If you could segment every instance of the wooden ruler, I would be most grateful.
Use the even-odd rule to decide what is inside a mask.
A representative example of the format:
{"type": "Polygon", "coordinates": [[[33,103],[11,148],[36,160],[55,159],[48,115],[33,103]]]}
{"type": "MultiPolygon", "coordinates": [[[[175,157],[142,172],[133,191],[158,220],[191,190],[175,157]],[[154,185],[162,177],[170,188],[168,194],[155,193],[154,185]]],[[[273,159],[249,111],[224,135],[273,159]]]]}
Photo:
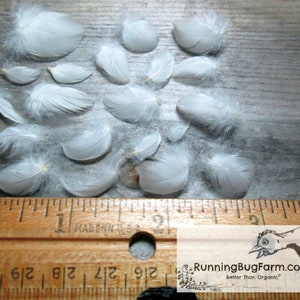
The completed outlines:
{"type": "MultiPolygon", "coordinates": [[[[68,198],[64,199],[20,198],[1,198],[0,203],[0,299],[110,299],[135,300],[142,291],[150,287],[169,286],[176,286],[176,228],[183,225],[213,224],[256,225],[260,224],[275,225],[294,225],[300,223],[300,201],[256,200],[212,200],[178,199],[86,199],[68,198]],[[129,243],[133,235],[141,232],[146,232],[154,237],[156,244],[155,254],[149,260],[138,260],[129,253],[129,243]]],[[[212,294],[199,294],[199,299],[248,299],[300,299],[300,294],[262,294],[212,294]]]]}

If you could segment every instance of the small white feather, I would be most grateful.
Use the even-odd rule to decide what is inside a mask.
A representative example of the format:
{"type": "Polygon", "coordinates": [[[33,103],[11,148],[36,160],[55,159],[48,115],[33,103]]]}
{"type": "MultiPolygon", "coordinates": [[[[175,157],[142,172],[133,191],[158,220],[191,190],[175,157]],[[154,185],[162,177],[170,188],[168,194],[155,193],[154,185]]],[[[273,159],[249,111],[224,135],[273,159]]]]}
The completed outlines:
{"type": "Polygon", "coordinates": [[[161,87],[167,83],[172,74],[174,65],[174,59],[173,55],[169,52],[168,51],[164,51],[155,55],[150,64],[149,70],[147,73],[147,78],[145,79],[145,83],[160,87],[161,87]]]}
{"type": "Polygon", "coordinates": [[[62,182],[64,189],[69,193],[78,197],[93,197],[98,196],[102,194],[113,186],[117,182],[118,178],[118,173],[115,168],[110,165],[104,165],[97,175],[92,177],[87,175],[84,179],[79,173],[77,177],[81,180],[78,182],[68,183],[62,182]]]}
{"type": "Polygon", "coordinates": [[[31,125],[20,125],[7,128],[0,132],[0,155],[4,154],[8,152],[10,157],[11,157],[32,151],[32,150],[37,143],[43,139],[43,134],[42,130],[39,126],[35,125],[31,125]]]}
{"type": "Polygon", "coordinates": [[[111,125],[107,122],[103,122],[96,125],[93,130],[86,130],[77,136],[66,142],[62,144],[62,148],[65,155],[69,158],[73,160],[80,161],[85,161],[94,160],[102,156],[108,152],[111,148],[112,140],[112,129],[111,125]]]}
{"type": "Polygon", "coordinates": [[[32,89],[29,94],[29,98],[27,99],[26,108],[28,112],[31,117],[37,120],[41,120],[46,117],[47,118],[52,118],[62,114],[79,113],[84,112],[88,110],[93,106],[93,102],[87,99],[88,97],[85,93],[73,88],[67,87],[62,87],[58,85],[54,84],[39,84],[32,89]]]}
{"type": "Polygon", "coordinates": [[[41,71],[37,69],[30,68],[25,66],[5,66],[1,71],[7,79],[13,83],[23,85],[31,83],[36,80],[37,80],[40,75],[41,71]]]}
{"type": "Polygon", "coordinates": [[[131,154],[135,157],[140,161],[142,161],[150,157],[155,154],[159,147],[161,142],[161,136],[158,130],[157,130],[152,133],[142,138],[139,143],[131,154]]]}
{"type": "Polygon", "coordinates": [[[185,149],[181,148],[172,148],[167,151],[163,152],[154,160],[144,161],[137,166],[136,169],[139,174],[139,184],[142,190],[149,193],[153,194],[162,195],[166,195],[175,193],[183,189],[186,184],[188,180],[189,170],[189,158],[187,153],[185,149]]]}
{"type": "Polygon", "coordinates": [[[189,127],[189,125],[178,123],[180,124],[176,124],[169,129],[167,137],[169,141],[174,142],[176,142],[183,138],[187,131],[189,127]]]}
{"type": "Polygon", "coordinates": [[[226,40],[225,33],[228,26],[228,22],[224,20],[211,11],[201,16],[182,20],[173,24],[173,31],[175,39],[178,45],[187,51],[193,54],[200,55],[218,52],[224,48],[226,40]]]}
{"type": "Polygon", "coordinates": [[[206,57],[191,57],[193,58],[188,58],[184,60],[174,67],[174,70],[172,76],[175,78],[184,78],[188,79],[193,78],[191,79],[208,80],[213,79],[216,77],[217,67],[217,62],[213,59],[206,57]]]}
{"type": "Polygon", "coordinates": [[[179,113],[183,115],[186,119],[195,123],[199,125],[210,132],[211,134],[218,135],[224,134],[225,135],[230,135],[238,124],[237,115],[237,110],[235,106],[231,104],[213,98],[204,94],[193,94],[191,95],[185,96],[180,99],[177,104],[177,109],[179,113]]]}
{"type": "Polygon", "coordinates": [[[123,121],[131,123],[147,121],[154,119],[158,112],[159,106],[160,101],[152,90],[142,86],[132,86],[126,88],[122,94],[111,94],[106,96],[103,102],[107,110],[113,115],[117,118],[123,121]]]}
{"type": "Polygon", "coordinates": [[[120,84],[127,84],[130,80],[130,71],[128,59],[126,51],[119,45],[115,43],[110,42],[100,44],[95,58],[96,65],[108,74],[110,80],[120,84]]]}
{"type": "Polygon", "coordinates": [[[26,121],[13,107],[10,102],[9,102],[0,95],[0,115],[1,115],[12,122],[21,124],[26,123],[26,121]]]}
{"type": "Polygon", "coordinates": [[[206,175],[215,189],[222,195],[226,197],[235,198],[239,198],[244,196],[247,192],[249,188],[253,174],[253,165],[248,159],[235,154],[217,153],[206,159],[207,166],[205,171],[206,175]]]}
{"type": "Polygon", "coordinates": [[[16,163],[0,171],[0,189],[9,194],[18,196],[32,194],[40,189],[45,182],[47,178],[47,174],[49,169],[49,165],[41,158],[27,157],[16,163]]]}
{"type": "Polygon", "coordinates": [[[82,67],[74,64],[68,63],[63,63],[59,64],[54,67],[48,67],[47,69],[51,74],[54,80],[59,83],[67,84],[78,83],[83,81],[89,78],[93,73],[94,72],[89,71],[82,67]]]}
{"type": "Polygon", "coordinates": [[[69,15],[62,13],[46,10],[39,5],[35,4],[30,4],[22,3],[17,5],[16,9],[13,12],[13,27],[7,36],[5,43],[6,48],[12,53],[14,53],[18,56],[28,56],[36,59],[53,58],[61,57],[67,55],[77,47],[83,37],[84,31],[83,27],[69,15]]]}
{"type": "Polygon", "coordinates": [[[122,24],[122,42],[126,48],[133,52],[139,53],[143,53],[148,52],[154,50],[157,46],[159,41],[159,37],[156,27],[147,20],[133,16],[128,16],[124,17],[122,24]]]}

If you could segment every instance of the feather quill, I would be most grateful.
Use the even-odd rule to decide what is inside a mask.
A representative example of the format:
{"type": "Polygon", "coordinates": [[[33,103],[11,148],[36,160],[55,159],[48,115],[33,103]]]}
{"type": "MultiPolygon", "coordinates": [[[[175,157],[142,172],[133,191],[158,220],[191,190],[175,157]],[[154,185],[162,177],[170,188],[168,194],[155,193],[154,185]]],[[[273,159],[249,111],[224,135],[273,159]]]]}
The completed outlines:
{"type": "Polygon", "coordinates": [[[208,178],[213,186],[219,193],[225,197],[234,198],[239,198],[244,196],[247,192],[249,188],[253,174],[253,165],[247,158],[234,154],[217,153],[206,159],[206,168],[205,173],[208,178]]]}
{"type": "Polygon", "coordinates": [[[62,148],[65,155],[69,158],[76,161],[87,161],[94,160],[102,156],[108,152],[111,148],[112,140],[112,129],[111,125],[107,122],[103,122],[96,125],[93,130],[84,130],[81,134],[62,144],[62,148]]]}
{"type": "Polygon", "coordinates": [[[36,80],[37,80],[41,73],[41,71],[37,69],[30,68],[25,66],[7,66],[0,70],[6,78],[13,83],[21,85],[23,85],[31,83],[36,80]]]}
{"type": "Polygon", "coordinates": [[[145,79],[145,83],[149,85],[153,85],[159,87],[159,88],[163,86],[167,83],[171,76],[173,71],[174,63],[174,56],[167,51],[165,51],[155,55],[150,64],[150,67],[148,72],[147,73],[147,78],[145,79]]]}
{"type": "Polygon", "coordinates": [[[59,83],[67,84],[78,83],[83,81],[89,78],[93,73],[80,66],[74,64],[68,63],[63,63],[59,64],[54,67],[48,67],[47,69],[51,74],[54,80],[59,83]]]}
{"type": "Polygon", "coordinates": [[[211,11],[212,12],[207,13],[202,16],[187,19],[177,22],[173,24],[173,31],[175,39],[178,45],[188,52],[197,55],[201,55],[211,53],[216,53],[223,49],[225,45],[226,40],[225,35],[226,30],[228,26],[228,22],[224,20],[211,11]]]}
{"type": "Polygon", "coordinates": [[[13,107],[10,102],[9,102],[0,95],[0,115],[14,123],[18,123],[21,124],[26,123],[26,121],[13,107]]]}
{"type": "Polygon", "coordinates": [[[87,95],[85,93],[73,88],[67,87],[62,87],[58,85],[54,84],[39,84],[32,89],[29,94],[29,98],[27,99],[26,108],[30,116],[35,119],[40,121],[44,118],[52,118],[62,114],[79,113],[84,112],[88,110],[93,106],[93,102],[87,99],[87,95]]]}
{"type": "Polygon", "coordinates": [[[216,76],[217,66],[217,62],[213,59],[206,57],[191,57],[193,58],[188,58],[184,60],[174,67],[174,70],[172,76],[175,78],[198,79],[203,81],[206,80],[214,79],[216,76]]]}
{"type": "Polygon", "coordinates": [[[149,193],[153,194],[162,195],[166,195],[175,193],[183,189],[186,184],[188,180],[189,170],[189,159],[188,154],[185,149],[181,148],[173,148],[168,151],[163,152],[154,160],[148,160],[144,161],[137,166],[136,169],[139,174],[139,184],[142,190],[149,193]]]}
{"type": "Polygon", "coordinates": [[[158,130],[157,130],[152,133],[142,138],[139,143],[134,149],[132,153],[132,155],[140,161],[142,161],[150,157],[155,154],[159,147],[161,142],[161,136],[158,130]]]}
{"type": "Polygon", "coordinates": [[[237,111],[236,106],[225,103],[225,101],[220,101],[204,94],[193,94],[191,95],[185,96],[180,99],[177,104],[177,109],[179,113],[183,115],[186,119],[195,123],[207,130],[214,135],[230,135],[234,130],[238,124],[237,115],[237,111]]]}
{"type": "Polygon", "coordinates": [[[155,93],[151,90],[145,87],[141,86],[132,86],[125,89],[124,93],[120,94],[111,94],[106,96],[103,102],[107,110],[113,115],[117,118],[123,121],[131,123],[141,122],[145,121],[146,122],[152,120],[158,114],[159,104],[160,100],[157,98],[155,93]]]}
{"type": "Polygon", "coordinates": [[[9,157],[15,156],[32,151],[36,144],[43,139],[43,133],[41,127],[35,125],[31,125],[20,125],[7,128],[0,132],[0,155],[4,154],[9,153],[9,157]]]}
{"type": "Polygon", "coordinates": [[[47,58],[49,59],[58,58],[66,55],[73,51],[79,44],[83,37],[84,31],[82,25],[76,21],[70,16],[64,13],[56,12],[47,10],[37,4],[30,4],[22,3],[17,5],[16,9],[13,12],[13,27],[6,37],[5,46],[10,53],[14,53],[18,56],[25,56],[40,60],[47,58]]]}
{"type": "Polygon", "coordinates": [[[49,168],[49,166],[42,158],[28,157],[0,171],[0,189],[5,192],[9,194],[18,196],[32,194],[39,190],[43,185],[46,181],[49,168]]]}
{"type": "Polygon", "coordinates": [[[159,40],[159,36],[157,31],[155,27],[147,20],[134,16],[128,15],[124,17],[122,24],[122,41],[125,47],[132,52],[141,53],[149,52],[153,50],[157,47],[159,40]]]}
{"type": "Polygon", "coordinates": [[[93,197],[98,196],[102,194],[113,186],[117,182],[118,178],[118,173],[115,168],[111,165],[104,165],[101,169],[96,176],[90,177],[92,176],[86,176],[86,178],[82,178],[81,174],[78,174],[77,178],[80,178],[80,181],[75,183],[69,184],[62,182],[62,185],[67,192],[78,197],[93,197]]]}
{"type": "Polygon", "coordinates": [[[130,80],[130,71],[128,59],[127,54],[123,48],[119,45],[115,43],[111,42],[100,44],[95,58],[96,65],[101,69],[108,75],[110,80],[120,84],[127,84],[130,80]]]}

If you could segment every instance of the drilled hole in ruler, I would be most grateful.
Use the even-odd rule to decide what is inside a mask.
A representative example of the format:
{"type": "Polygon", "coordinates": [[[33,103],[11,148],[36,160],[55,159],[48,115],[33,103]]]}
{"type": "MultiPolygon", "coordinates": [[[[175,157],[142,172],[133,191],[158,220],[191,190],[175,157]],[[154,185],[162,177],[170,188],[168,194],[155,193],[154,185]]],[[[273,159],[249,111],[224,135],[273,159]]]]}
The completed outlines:
{"type": "Polygon", "coordinates": [[[146,232],[139,232],[132,236],[132,237],[129,244],[129,251],[134,258],[141,260],[147,260],[151,258],[154,254],[156,249],[156,245],[154,237],[150,234],[146,232]]]}

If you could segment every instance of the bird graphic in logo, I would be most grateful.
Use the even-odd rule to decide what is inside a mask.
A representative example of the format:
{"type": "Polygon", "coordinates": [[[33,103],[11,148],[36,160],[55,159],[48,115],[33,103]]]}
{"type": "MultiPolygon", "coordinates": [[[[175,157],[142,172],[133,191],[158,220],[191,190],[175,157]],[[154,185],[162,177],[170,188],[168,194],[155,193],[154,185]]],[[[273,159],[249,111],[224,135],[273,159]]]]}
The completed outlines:
{"type": "Polygon", "coordinates": [[[251,249],[249,253],[258,252],[257,259],[263,256],[267,256],[272,255],[279,251],[286,249],[291,249],[295,250],[298,256],[300,257],[300,226],[286,232],[281,233],[277,233],[276,231],[268,229],[260,233],[257,238],[256,245],[251,249]]]}

